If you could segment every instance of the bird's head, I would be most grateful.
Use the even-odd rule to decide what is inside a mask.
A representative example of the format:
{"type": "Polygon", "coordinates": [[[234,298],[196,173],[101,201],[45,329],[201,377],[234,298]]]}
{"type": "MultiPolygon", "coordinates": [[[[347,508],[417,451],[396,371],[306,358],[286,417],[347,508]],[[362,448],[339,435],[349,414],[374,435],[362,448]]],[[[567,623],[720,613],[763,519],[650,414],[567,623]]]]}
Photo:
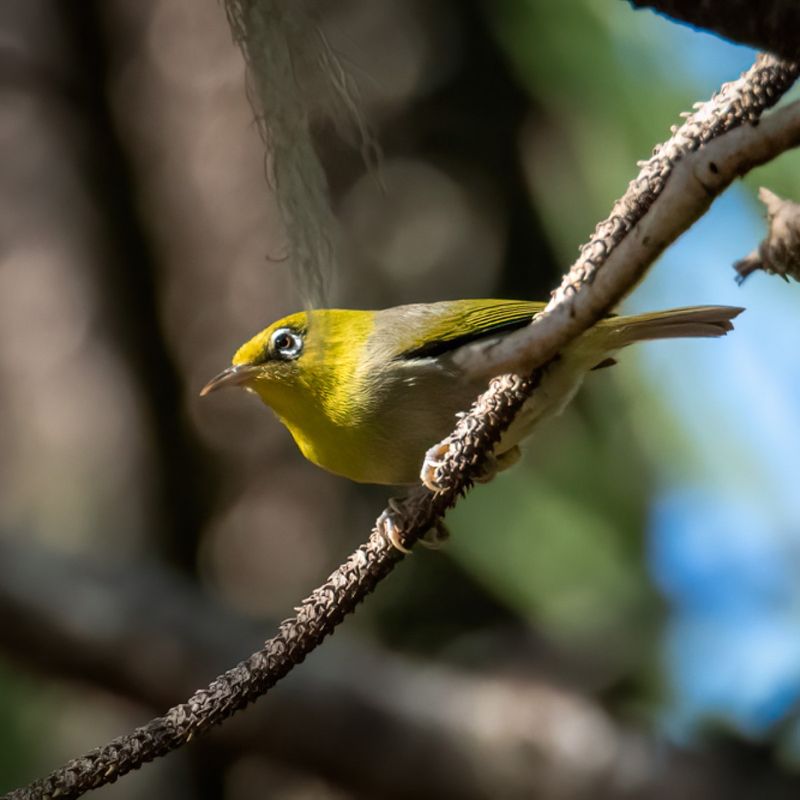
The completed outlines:
{"type": "Polygon", "coordinates": [[[295,313],[273,323],[241,346],[234,356],[231,366],[212,378],[201,391],[201,397],[223,387],[238,386],[254,392],[286,422],[299,423],[320,412],[330,417],[343,418],[351,414],[359,396],[353,379],[361,363],[373,324],[374,312],[330,309],[295,313]]]}
{"type": "Polygon", "coordinates": [[[278,387],[291,392],[303,378],[306,371],[304,358],[308,333],[308,317],[304,311],[278,320],[254,336],[237,350],[232,360],[232,365],[211,379],[199,393],[203,396],[224,387],[237,386],[256,392],[268,404],[273,405],[272,396],[278,387]]]}

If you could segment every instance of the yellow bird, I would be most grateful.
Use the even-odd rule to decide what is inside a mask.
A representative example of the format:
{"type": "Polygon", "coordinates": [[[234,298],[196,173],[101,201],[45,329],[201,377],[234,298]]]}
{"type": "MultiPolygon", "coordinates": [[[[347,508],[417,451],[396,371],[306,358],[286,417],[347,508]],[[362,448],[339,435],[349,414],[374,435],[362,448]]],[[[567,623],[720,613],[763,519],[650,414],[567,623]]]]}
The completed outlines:
{"type": "MultiPolygon", "coordinates": [[[[289,430],[303,455],[316,465],[357,482],[396,485],[417,483],[426,451],[453,430],[456,412],[465,410],[485,388],[492,375],[467,375],[458,356],[464,346],[479,340],[501,338],[526,325],[545,307],[543,303],[493,299],[478,299],[407,305],[377,311],[331,309],[300,312],[278,320],[245,343],[235,354],[232,365],[204,386],[201,396],[226,386],[240,386],[257,394],[289,430]]],[[[719,337],[733,329],[731,321],[744,309],[724,306],[699,306],[628,316],[609,316],[568,344],[547,370],[540,385],[495,449],[496,467],[502,469],[518,459],[518,445],[542,419],[560,412],[576,393],[587,371],[612,364],[614,352],[638,341],[684,337],[719,337]]]]}

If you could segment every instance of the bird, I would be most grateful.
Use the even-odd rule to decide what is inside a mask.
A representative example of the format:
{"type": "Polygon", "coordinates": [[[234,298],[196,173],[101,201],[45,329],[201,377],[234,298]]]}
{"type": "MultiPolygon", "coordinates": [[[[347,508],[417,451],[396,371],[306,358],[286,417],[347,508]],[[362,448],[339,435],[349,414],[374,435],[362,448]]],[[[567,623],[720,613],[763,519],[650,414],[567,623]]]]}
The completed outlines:
{"type": "MultiPolygon", "coordinates": [[[[404,305],[379,310],[319,309],[301,311],[282,318],[257,333],[237,350],[231,364],[203,387],[201,397],[226,387],[238,386],[256,394],[288,429],[304,457],[325,470],[356,482],[397,486],[418,483],[427,451],[451,432],[457,417],[485,390],[493,374],[467,368],[469,344],[496,341],[529,324],[545,307],[545,303],[503,299],[465,299],[404,305]]],[[[520,443],[545,419],[561,412],[577,391],[587,372],[615,364],[615,352],[639,341],[692,337],[721,337],[733,329],[732,320],[744,310],[738,307],[706,305],[624,316],[608,315],[566,345],[546,369],[537,387],[489,457],[489,477],[517,462],[520,443]]]]}

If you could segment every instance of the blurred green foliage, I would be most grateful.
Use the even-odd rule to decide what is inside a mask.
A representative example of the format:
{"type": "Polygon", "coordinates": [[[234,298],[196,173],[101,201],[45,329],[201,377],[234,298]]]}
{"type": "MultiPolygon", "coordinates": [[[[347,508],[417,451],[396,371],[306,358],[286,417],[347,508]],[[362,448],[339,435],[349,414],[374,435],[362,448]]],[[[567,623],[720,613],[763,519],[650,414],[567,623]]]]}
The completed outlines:
{"type": "Polygon", "coordinates": [[[36,681],[10,666],[0,662],[0,773],[4,785],[15,785],[24,781],[35,771],[38,765],[37,757],[39,740],[37,729],[46,723],[47,713],[45,696],[50,694],[50,690],[43,690],[36,681]]]}

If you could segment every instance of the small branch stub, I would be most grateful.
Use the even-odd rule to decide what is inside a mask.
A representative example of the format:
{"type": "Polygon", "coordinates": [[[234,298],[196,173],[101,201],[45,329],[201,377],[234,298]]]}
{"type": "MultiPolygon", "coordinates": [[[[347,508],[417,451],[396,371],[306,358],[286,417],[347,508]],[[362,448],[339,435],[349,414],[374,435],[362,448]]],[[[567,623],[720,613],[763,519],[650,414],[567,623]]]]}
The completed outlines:
{"type": "Polygon", "coordinates": [[[742,284],[750,274],[758,270],[778,275],[788,282],[789,276],[800,282],[800,204],[780,197],[769,189],[762,187],[759,191],[759,198],[766,207],[769,230],[766,236],[757,249],[733,265],[737,273],[737,283],[742,284]]]}

